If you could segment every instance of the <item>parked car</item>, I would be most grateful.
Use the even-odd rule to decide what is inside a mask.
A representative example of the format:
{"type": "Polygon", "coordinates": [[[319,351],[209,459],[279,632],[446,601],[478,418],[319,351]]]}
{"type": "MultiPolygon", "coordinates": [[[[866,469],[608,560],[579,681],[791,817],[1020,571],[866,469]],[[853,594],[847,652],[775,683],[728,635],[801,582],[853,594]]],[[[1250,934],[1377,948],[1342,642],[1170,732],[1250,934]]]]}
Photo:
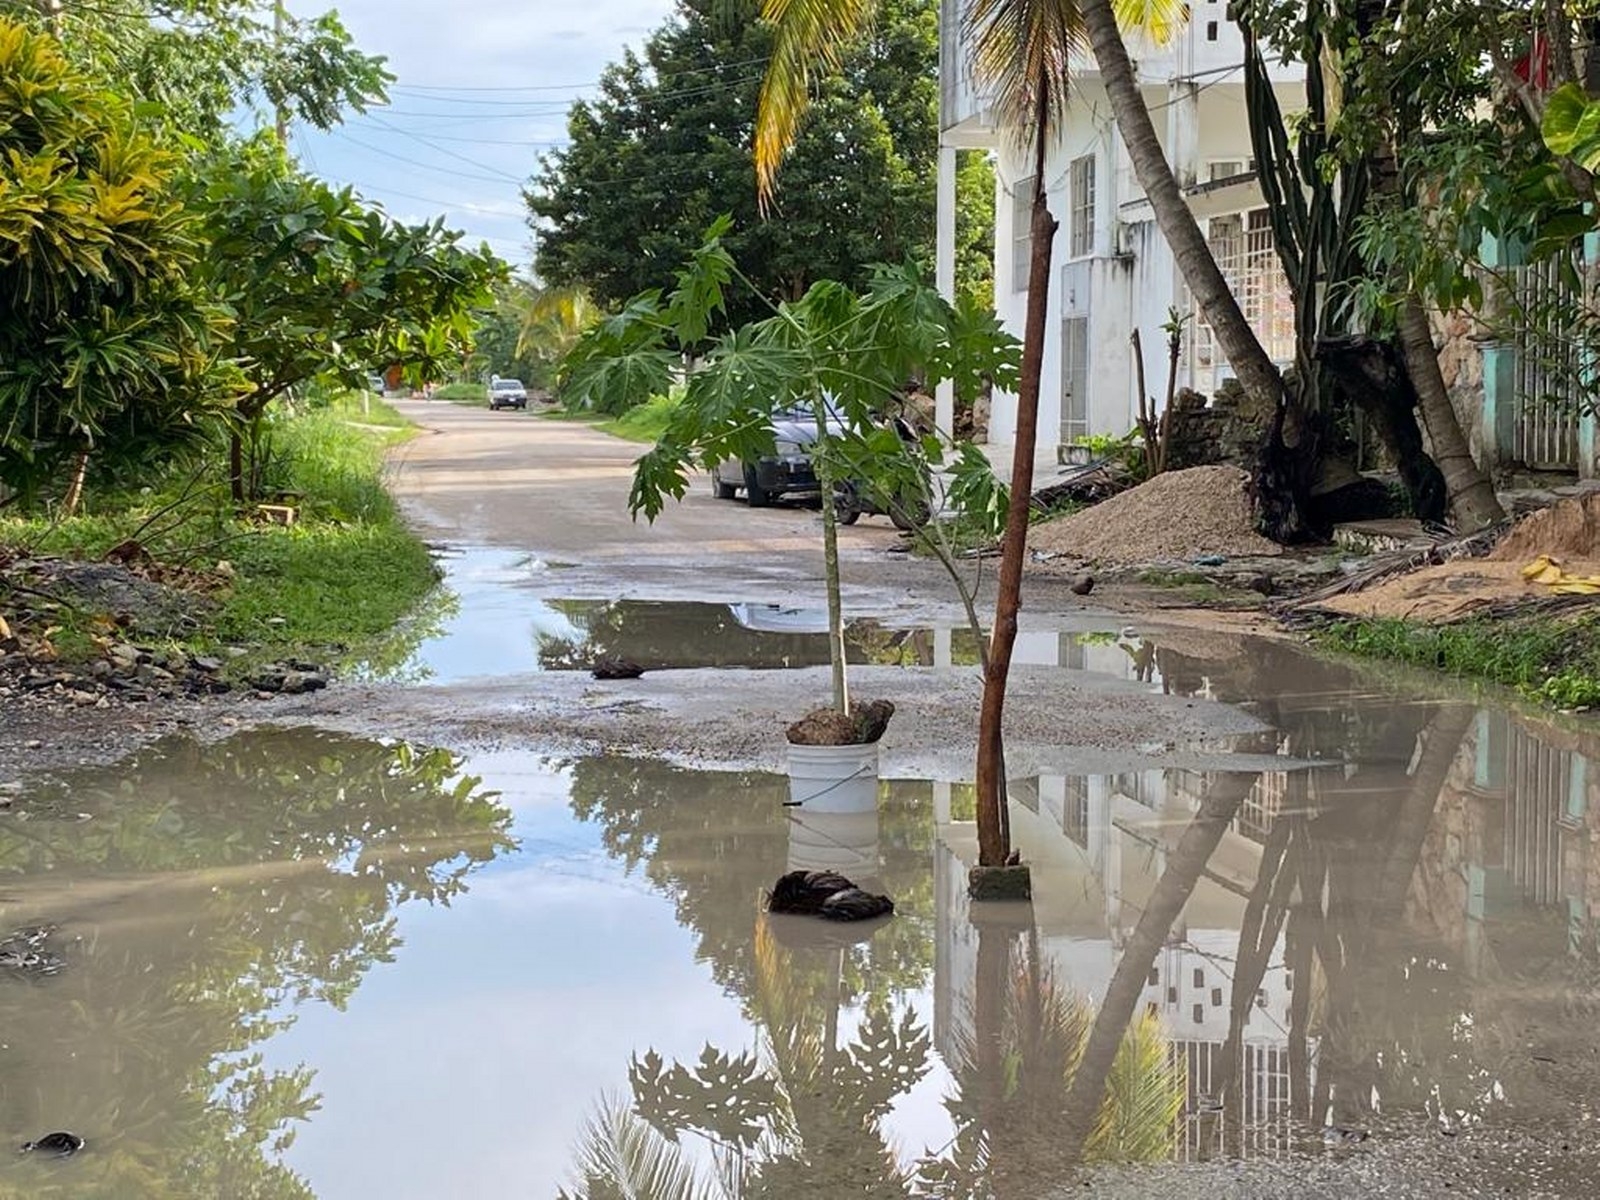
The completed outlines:
{"type": "Polygon", "coordinates": [[[516,379],[495,377],[491,381],[489,388],[489,406],[493,411],[503,408],[526,409],[528,399],[526,390],[522,382],[516,379]]]}
{"type": "MultiPolygon", "coordinates": [[[[720,499],[733,499],[742,488],[749,507],[764,507],[785,496],[816,496],[821,489],[810,455],[810,447],[816,441],[817,431],[814,415],[808,408],[798,407],[773,413],[772,428],[775,446],[774,453],[752,462],[725,461],[712,468],[711,477],[714,493],[720,499]]],[[[833,418],[828,425],[830,433],[844,433],[843,423],[833,418]]]]}
{"type": "Polygon", "coordinates": [[[379,374],[370,374],[367,378],[367,386],[369,391],[379,396],[385,395],[386,390],[386,384],[383,376],[379,374]]]}

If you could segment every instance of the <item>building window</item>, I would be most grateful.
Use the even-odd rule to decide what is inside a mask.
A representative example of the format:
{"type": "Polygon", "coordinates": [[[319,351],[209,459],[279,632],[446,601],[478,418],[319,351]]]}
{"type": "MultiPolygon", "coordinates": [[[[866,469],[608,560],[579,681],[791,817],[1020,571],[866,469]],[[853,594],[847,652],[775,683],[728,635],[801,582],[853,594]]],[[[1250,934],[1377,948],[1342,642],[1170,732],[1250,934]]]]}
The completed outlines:
{"type": "Polygon", "coordinates": [[[1178,1001],[1178,993],[1177,988],[1173,986],[1168,986],[1166,998],[1168,1004],[1176,1005],[1178,1001]]]}
{"type": "Polygon", "coordinates": [[[1204,1020],[1204,1010],[1202,1005],[1197,1004],[1192,1007],[1192,1020],[1194,1024],[1202,1024],[1204,1020]]]}
{"type": "Polygon", "coordinates": [[[1204,987],[1204,970],[1196,967],[1193,971],[1193,977],[1194,987],[1199,989],[1204,987]]]}
{"type": "Polygon", "coordinates": [[[1208,21],[1206,27],[1206,41],[1215,43],[1218,39],[1219,26],[1217,21],[1208,21]]]}
{"type": "Polygon", "coordinates": [[[1221,988],[1213,988],[1211,991],[1211,1003],[1213,1007],[1221,1007],[1223,1003],[1223,992],[1221,988]]]}
{"type": "Polygon", "coordinates": [[[1035,178],[1031,176],[1017,182],[1012,193],[1012,210],[1013,216],[1012,249],[1013,291],[1018,292],[1027,291],[1031,261],[1031,219],[1035,186],[1035,178]]]}
{"type": "Polygon", "coordinates": [[[1087,155],[1073,160],[1070,170],[1071,210],[1069,249],[1069,257],[1086,257],[1094,251],[1095,159],[1093,155],[1087,155]]]}
{"type": "Polygon", "coordinates": [[[1253,157],[1248,159],[1214,160],[1208,164],[1208,181],[1213,182],[1235,178],[1245,174],[1254,173],[1255,163],[1253,157]]]}
{"type": "MultiPolygon", "coordinates": [[[[1207,239],[1214,256],[1251,327],[1275,362],[1292,362],[1295,354],[1294,306],[1287,279],[1275,249],[1268,210],[1262,209],[1210,218],[1207,239]]],[[[1213,391],[1229,375],[1211,329],[1195,305],[1195,335],[1190,341],[1196,390],[1213,391]]]]}
{"type": "MultiPolygon", "coordinates": [[[[1088,317],[1069,317],[1062,321],[1062,391],[1060,441],[1068,445],[1089,432],[1087,413],[1088,356],[1088,317]]],[[[1134,790],[1129,792],[1130,798],[1137,800],[1137,776],[1132,776],[1134,790]]],[[[1119,784],[1123,783],[1125,777],[1119,777],[1119,784]]]]}
{"type": "Polygon", "coordinates": [[[1148,973],[1147,978],[1147,984],[1153,986],[1159,984],[1160,978],[1159,968],[1152,967],[1148,973]]]}

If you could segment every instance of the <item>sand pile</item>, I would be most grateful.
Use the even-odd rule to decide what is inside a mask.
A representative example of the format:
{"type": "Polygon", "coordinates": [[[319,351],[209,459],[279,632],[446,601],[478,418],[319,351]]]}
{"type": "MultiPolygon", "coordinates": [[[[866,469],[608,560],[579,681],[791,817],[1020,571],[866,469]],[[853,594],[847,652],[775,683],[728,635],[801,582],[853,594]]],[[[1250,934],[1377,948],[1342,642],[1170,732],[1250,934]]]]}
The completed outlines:
{"type": "Polygon", "coordinates": [[[1037,551],[1098,561],[1130,563],[1208,555],[1232,557],[1279,554],[1282,548],[1255,532],[1247,490],[1248,474],[1230,466],[1204,466],[1160,475],[1109,500],[1069,516],[1033,527],[1029,535],[1030,546],[1037,551]]]}
{"type": "Polygon", "coordinates": [[[1559,559],[1588,560],[1600,558],[1600,492],[1592,491],[1579,496],[1564,499],[1523,519],[1497,545],[1488,557],[1493,561],[1525,564],[1543,554],[1559,559]]]}

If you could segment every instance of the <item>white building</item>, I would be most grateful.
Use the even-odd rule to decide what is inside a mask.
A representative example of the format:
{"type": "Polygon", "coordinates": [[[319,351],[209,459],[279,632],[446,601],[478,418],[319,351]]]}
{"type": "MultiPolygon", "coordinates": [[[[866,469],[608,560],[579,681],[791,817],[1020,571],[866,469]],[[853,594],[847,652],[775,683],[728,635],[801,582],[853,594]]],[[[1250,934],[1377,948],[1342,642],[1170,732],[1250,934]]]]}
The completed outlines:
{"type": "MultiPolygon", "coordinates": [[[[1138,405],[1131,336],[1136,329],[1142,342],[1147,391],[1162,401],[1168,374],[1165,325],[1171,308],[1190,314],[1194,308],[1130,165],[1092,57],[1085,53],[1074,65],[1069,119],[1045,157],[1049,205],[1060,226],[1055,240],[1039,416],[1040,455],[1085,434],[1121,435],[1133,427],[1138,405]]],[[[1129,42],[1142,90],[1174,171],[1257,333],[1273,355],[1286,363],[1293,357],[1293,314],[1255,178],[1244,101],[1241,36],[1221,0],[1195,0],[1188,25],[1165,47],[1129,42]]],[[[964,0],[943,0],[941,15],[941,144],[939,178],[939,282],[949,295],[953,285],[955,154],[960,149],[985,149],[997,155],[995,299],[1001,320],[1020,337],[1026,304],[1033,156],[1011,128],[999,128],[973,83],[960,37],[964,0]]],[[[1228,371],[1206,328],[1196,320],[1186,331],[1177,385],[1210,394],[1228,371]]],[[[1303,108],[1302,72],[1297,67],[1273,69],[1280,104],[1287,113],[1303,108]]],[[[988,440],[1010,445],[1015,429],[1015,397],[996,396],[988,440]]],[[[940,409],[941,425],[949,429],[949,394],[940,409]]]]}

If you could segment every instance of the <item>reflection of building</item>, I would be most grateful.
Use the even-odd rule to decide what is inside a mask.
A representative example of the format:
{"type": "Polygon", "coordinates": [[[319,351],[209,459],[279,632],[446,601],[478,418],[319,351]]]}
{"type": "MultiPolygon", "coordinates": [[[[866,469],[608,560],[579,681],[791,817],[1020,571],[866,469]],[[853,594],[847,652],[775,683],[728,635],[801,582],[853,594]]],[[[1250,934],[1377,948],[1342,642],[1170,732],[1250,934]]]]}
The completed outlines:
{"type": "MultiPolygon", "coordinates": [[[[1144,771],[1112,776],[1045,777],[1013,784],[1012,835],[1034,870],[1034,938],[1060,982],[1098,1002],[1110,983],[1122,949],[1161,877],[1170,851],[1198,806],[1205,777],[1186,771],[1144,771]]],[[[1227,832],[1150,971],[1140,1004],[1159,1017],[1187,1071],[1190,1110],[1221,1084],[1233,999],[1235,964],[1247,899],[1260,863],[1261,844],[1293,776],[1281,771],[1263,776],[1227,832]]],[[[1285,964],[1281,937],[1258,987],[1253,990],[1231,1076],[1238,1082],[1248,1146],[1256,1153],[1282,1152],[1289,1144],[1288,1016],[1296,980],[1285,964]]],[[[970,1043],[971,990],[976,968],[976,935],[968,914],[965,862],[970,861],[970,825],[945,821],[936,853],[935,876],[939,907],[935,1023],[936,1046],[948,1059],[970,1043]]],[[[1204,1156],[1209,1130],[1185,1121],[1179,1144],[1190,1156],[1204,1156]]]]}
{"type": "Polygon", "coordinates": [[[1600,782],[1578,737],[1549,728],[1537,729],[1502,712],[1482,712],[1467,737],[1442,796],[1411,896],[1411,918],[1448,939],[1476,971],[1591,949],[1600,908],[1600,870],[1591,861],[1591,847],[1600,836],[1600,782]]]}
{"type": "MultiPolygon", "coordinates": [[[[1162,946],[1141,939],[1139,1011],[1157,1016],[1186,1070],[1191,1116],[1175,1130],[1180,1156],[1285,1154],[1312,1124],[1370,1122],[1374,1111],[1480,1114],[1509,1102],[1523,1114],[1572,1100],[1506,1062],[1502,1040],[1572,978],[1571,956],[1598,957],[1600,773],[1590,767],[1600,735],[1375,686],[1343,669],[1251,648],[1253,663],[1207,654],[1150,653],[1128,641],[1038,634],[1019,644],[1030,661],[1107,674],[1167,691],[1262,700],[1258,711],[1275,725],[1284,768],[1257,776],[1198,874],[1166,875],[1216,776],[1170,768],[1010,781],[1012,837],[1033,869],[1032,925],[1014,946],[1035,947],[1057,981],[1099,1004],[1164,877],[1195,880],[1162,946]],[[1327,767],[1291,767],[1289,755],[1327,767]],[[1228,1093],[1220,1114],[1206,1101],[1228,1093]]],[[[975,830],[951,785],[936,785],[938,938],[935,1044],[955,1064],[971,1040],[979,939],[965,897],[966,865],[975,859],[975,830]]]]}

